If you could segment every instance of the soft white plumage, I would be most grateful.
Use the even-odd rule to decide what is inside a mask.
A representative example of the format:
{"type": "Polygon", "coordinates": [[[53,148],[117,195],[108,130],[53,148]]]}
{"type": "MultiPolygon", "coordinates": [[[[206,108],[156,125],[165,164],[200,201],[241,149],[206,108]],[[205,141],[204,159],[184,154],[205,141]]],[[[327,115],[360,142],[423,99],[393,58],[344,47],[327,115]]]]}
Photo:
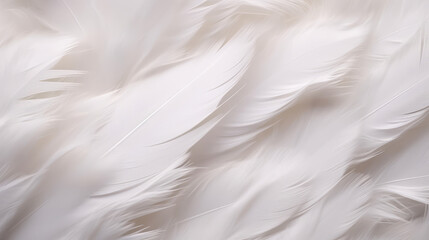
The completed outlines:
{"type": "Polygon", "coordinates": [[[115,239],[234,240],[251,239],[324,240],[345,239],[427,240],[429,236],[429,71],[429,0],[111,0],[2,0],[0,6],[0,238],[17,240],[80,239],[115,239]]]}

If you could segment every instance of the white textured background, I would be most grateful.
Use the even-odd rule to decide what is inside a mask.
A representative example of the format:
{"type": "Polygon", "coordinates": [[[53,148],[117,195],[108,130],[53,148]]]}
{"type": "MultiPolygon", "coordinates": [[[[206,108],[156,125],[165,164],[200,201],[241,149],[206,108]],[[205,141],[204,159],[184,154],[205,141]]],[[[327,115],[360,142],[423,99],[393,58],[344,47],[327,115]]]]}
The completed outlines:
{"type": "Polygon", "coordinates": [[[180,240],[371,240],[425,240],[429,239],[429,52],[429,0],[0,0],[0,240],[27,240],[141,240],[145,239],[180,240]]]}

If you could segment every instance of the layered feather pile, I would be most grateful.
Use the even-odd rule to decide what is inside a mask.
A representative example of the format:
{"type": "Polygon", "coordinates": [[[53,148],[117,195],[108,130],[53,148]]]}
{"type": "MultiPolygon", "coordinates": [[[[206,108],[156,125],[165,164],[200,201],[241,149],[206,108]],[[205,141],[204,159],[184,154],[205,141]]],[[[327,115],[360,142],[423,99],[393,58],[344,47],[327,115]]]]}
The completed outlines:
{"type": "Polygon", "coordinates": [[[218,240],[271,239],[300,240],[406,240],[428,240],[429,233],[429,0],[59,0],[1,0],[0,9],[0,239],[23,240],[113,239],[218,240]]]}

